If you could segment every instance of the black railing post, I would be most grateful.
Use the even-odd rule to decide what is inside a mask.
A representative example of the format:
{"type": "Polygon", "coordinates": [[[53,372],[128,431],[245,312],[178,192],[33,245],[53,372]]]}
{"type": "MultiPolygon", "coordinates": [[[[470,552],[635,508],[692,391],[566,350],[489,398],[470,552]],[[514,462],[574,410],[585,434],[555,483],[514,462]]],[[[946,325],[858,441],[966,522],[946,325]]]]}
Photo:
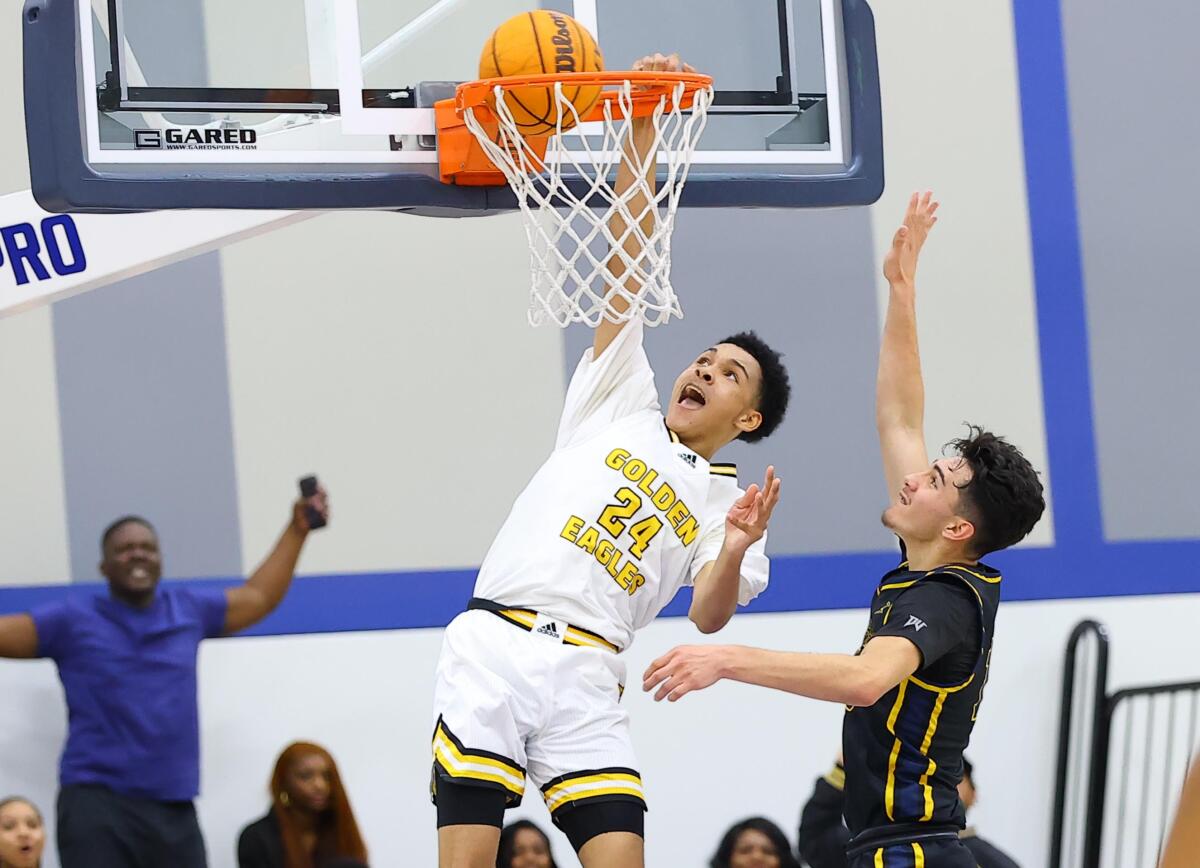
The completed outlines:
{"type": "MultiPolygon", "coordinates": [[[[1067,803],[1070,788],[1068,776],[1071,753],[1071,727],[1075,702],[1075,678],[1078,660],[1079,645],[1086,635],[1094,634],[1097,645],[1097,658],[1094,680],[1092,708],[1092,751],[1087,758],[1087,809],[1085,817],[1084,850],[1085,868],[1095,868],[1088,860],[1087,844],[1092,840],[1094,777],[1098,766],[1107,767],[1098,757],[1107,757],[1107,742],[1108,732],[1106,710],[1107,673],[1109,641],[1106,628],[1095,620],[1085,620],[1076,625],[1070,634],[1065,655],[1061,699],[1052,836],[1050,848],[1049,868],[1064,868],[1062,863],[1067,803]],[[1096,754],[1097,741],[1102,736],[1104,741],[1104,754],[1096,754]]],[[[1103,790],[1099,797],[1099,811],[1103,812],[1103,790]]]]}

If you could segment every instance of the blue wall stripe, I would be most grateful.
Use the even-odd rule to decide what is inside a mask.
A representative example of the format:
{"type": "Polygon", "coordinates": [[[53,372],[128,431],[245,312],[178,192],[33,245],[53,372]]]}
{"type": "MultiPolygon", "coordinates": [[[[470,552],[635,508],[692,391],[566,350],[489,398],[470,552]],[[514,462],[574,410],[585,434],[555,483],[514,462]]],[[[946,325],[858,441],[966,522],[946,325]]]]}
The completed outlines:
{"type": "MultiPolygon", "coordinates": [[[[299,577],[278,611],[243,635],[274,635],[442,627],[465,608],[476,574],[472,569],[429,572],[369,573],[299,577]]],[[[1033,548],[1007,552],[989,562],[1004,572],[1003,594],[1005,602],[1200,592],[1200,581],[1195,570],[1182,569],[1198,552],[1194,541],[1117,543],[1082,557],[1059,548],[1033,548]]],[[[897,563],[897,555],[888,553],[774,557],[771,581],[768,591],[741,612],[762,613],[865,608],[878,578],[897,563]]],[[[104,592],[102,584],[0,589],[0,613],[20,612],[75,594],[104,592]]],[[[691,594],[685,588],[663,612],[664,617],[685,617],[691,594]]],[[[226,587],[241,579],[198,579],[189,581],[205,586],[226,587]]]]}
{"type": "Polygon", "coordinates": [[[1063,546],[1093,545],[1103,540],[1091,393],[1085,297],[1079,235],[1060,3],[1044,0],[1013,0],[1023,126],[1028,202],[1036,292],[1046,434],[1055,502],[1055,540],[1063,546]]]}

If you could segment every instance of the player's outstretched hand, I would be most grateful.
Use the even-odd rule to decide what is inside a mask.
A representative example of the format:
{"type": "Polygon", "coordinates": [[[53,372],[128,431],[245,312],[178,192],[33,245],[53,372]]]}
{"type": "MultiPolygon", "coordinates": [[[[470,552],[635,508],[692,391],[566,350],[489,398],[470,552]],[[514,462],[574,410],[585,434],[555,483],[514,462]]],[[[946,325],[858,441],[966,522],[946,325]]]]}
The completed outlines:
{"type": "Polygon", "coordinates": [[[682,62],[678,52],[667,55],[657,53],[652,55],[648,55],[636,61],[632,66],[632,71],[645,71],[680,72],[693,73],[697,71],[689,64],[682,62]]]}
{"type": "Polygon", "coordinates": [[[724,646],[678,646],[650,664],[643,677],[643,689],[646,693],[658,688],[653,698],[657,702],[665,698],[672,702],[691,692],[709,687],[720,679],[721,664],[725,656],[724,646]]]}
{"type": "Polygon", "coordinates": [[[883,268],[884,277],[891,283],[910,286],[914,285],[919,254],[930,232],[938,219],[935,214],[941,204],[933,199],[931,190],[923,194],[915,193],[911,196],[902,226],[895,233],[891,247],[885,257],[883,268]]]}
{"type": "Polygon", "coordinates": [[[763,485],[752,484],[746,491],[731,507],[727,514],[725,532],[726,545],[736,546],[743,551],[763,537],[772,513],[780,498],[781,479],[776,477],[773,466],[768,466],[763,485]]]}
{"type": "MultiPolygon", "coordinates": [[[[667,55],[656,53],[644,57],[634,62],[631,70],[641,72],[676,72],[695,73],[696,71],[691,65],[683,62],[677,52],[667,55]]],[[[636,137],[635,144],[639,154],[646,154],[653,141],[655,131],[652,116],[633,118],[632,126],[636,137]]],[[[641,89],[636,84],[634,90],[641,89]]]]}
{"type": "Polygon", "coordinates": [[[311,530],[307,515],[307,510],[310,506],[328,522],[331,514],[329,498],[326,489],[318,483],[316,493],[310,497],[300,497],[293,503],[292,528],[301,533],[306,534],[311,530]]]}

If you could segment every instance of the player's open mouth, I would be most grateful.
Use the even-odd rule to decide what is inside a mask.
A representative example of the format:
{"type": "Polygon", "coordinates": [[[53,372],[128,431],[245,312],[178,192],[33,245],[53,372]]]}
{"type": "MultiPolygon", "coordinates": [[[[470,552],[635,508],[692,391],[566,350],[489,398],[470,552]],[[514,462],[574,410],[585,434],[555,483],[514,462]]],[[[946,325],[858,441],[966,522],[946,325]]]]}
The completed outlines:
{"type": "Polygon", "coordinates": [[[681,406],[687,409],[698,409],[702,407],[706,404],[706,399],[704,395],[698,387],[689,384],[684,386],[681,391],[679,399],[677,403],[681,406]]]}
{"type": "Polygon", "coordinates": [[[899,502],[903,505],[909,505],[909,500],[902,489],[898,494],[898,498],[899,502]]]}

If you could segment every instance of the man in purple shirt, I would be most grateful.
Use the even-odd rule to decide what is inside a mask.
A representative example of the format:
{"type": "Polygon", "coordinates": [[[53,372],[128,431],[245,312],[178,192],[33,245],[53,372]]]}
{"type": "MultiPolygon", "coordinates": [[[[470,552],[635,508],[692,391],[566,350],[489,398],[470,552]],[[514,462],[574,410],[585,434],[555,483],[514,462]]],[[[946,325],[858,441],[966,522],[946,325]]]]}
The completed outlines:
{"type": "Polygon", "coordinates": [[[0,657],[53,659],[57,663],[69,713],[69,730],[60,765],[57,835],[62,868],[206,868],[205,849],[192,801],[199,791],[199,738],[196,663],[200,640],[235,633],[261,620],[279,604],[288,590],[309,528],[306,508],[328,517],[327,493],[320,488],[314,496],[295,502],[291,520],[269,556],[245,583],[225,590],[181,584],[160,587],[162,562],[157,533],[147,520],[132,515],[117,520],[103,533],[101,571],[108,583],[108,595],[75,596],[39,607],[30,613],[0,616],[0,657]]]}

